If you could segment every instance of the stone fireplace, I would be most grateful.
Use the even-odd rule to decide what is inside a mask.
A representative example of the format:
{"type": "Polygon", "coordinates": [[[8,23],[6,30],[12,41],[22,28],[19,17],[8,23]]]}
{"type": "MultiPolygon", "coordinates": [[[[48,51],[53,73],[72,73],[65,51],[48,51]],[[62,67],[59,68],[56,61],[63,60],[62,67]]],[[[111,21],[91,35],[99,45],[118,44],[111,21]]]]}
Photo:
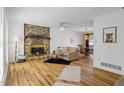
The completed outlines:
{"type": "Polygon", "coordinates": [[[48,27],[39,26],[35,25],[28,24],[24,24],[24,38],[25,36],[24,45],[24,50],[25,56],[40,56],[49,54],[50,50],[50,28],[48,27]]]}

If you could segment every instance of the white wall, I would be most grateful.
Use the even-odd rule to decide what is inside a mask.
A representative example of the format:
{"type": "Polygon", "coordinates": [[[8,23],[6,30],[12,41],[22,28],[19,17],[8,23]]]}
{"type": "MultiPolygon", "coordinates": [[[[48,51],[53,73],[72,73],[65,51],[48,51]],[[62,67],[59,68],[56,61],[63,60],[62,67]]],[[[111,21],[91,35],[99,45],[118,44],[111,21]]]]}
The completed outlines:
{"type": "Polygon", "coordinates": [[[10,61],[14,61],[15,59],[15,46],[14,37],[17,36],[18,36],[20,40],[19,45],[19,52],[22,54],[24,54],[24,23],[20,22],[12,21],[9,20],[8,23],[8,48],[9,46],[8,55],[8,60],[10,61]]]}
{"type": "Polygon", "coordinates": [[[77,46],[82,44],[82,33],[80,32],[74,32],[66,30],[64,31],[59,31],[59,28],[54,28],[52,29],[51,27],[51,45],[50,43],[51,47],[51,51],[56,49],[56,48],[60,46],[61,47],[70,47],[68,46],[75,47],[79,47],[77,46]],[[74,42],[71,42],[72,39],[74,42]]]}
{"type": "MultiPolygon", "coordinates": [[[[65,47],[63,46],[67,47],[66,46],[78,47],[77,45],[81,44],[82,42],[82,33],[78,32],[74,32],[68,31],[67,30],[62,32],[63,31],[59,31],[59,28],[51,26],[50,29],[50,35],[51,39],[50,44],[50,51],[53,52],[51,51],[58,48],[56,47],[60,47],[58,46],[63,47],[61,46],[65,47]],[[75,42],[72,45],[70,41],[71,38],[74,39],[75,42]]],[[[9,53],[8,51],[9,55],[9,59],[10,63],[12,61],[14,61],[14,58],[15,54],[14,53],[15,49],[14,51],[15,45],[14,47],[15,43],[13,41],[14,36],[18,36],[20,38],[19,47],[19,53],[24,54],[24,23],[34,24],[37,25],[46,26],[36,22],[34,22],[30,20],[31,22],[20,21],[20,19],[12,20],[10,17],[8,23],[9,33],[9,53]]]]}
{"type": "Polygon", "coordinates": [[[120,74],[124,74],[124,10],[122,10],[115,12],[111,13],[96,17],[95,19],[94,17],[94,40],[95,38],[94,43],[95,41],[94,46],[94,58],[93,65],[96,67],[104,69],[110,71],[115,72],[120,74]],[[117,26],[117,43],[103,43],[103,28],[110,27],[114,27],[112,26],[117,26]],[[108,63],[116,65],[121,66],[123,67],[123,71],[114,70],[106,67],[101,66],[100,63],[103,62],[108,63]]]}

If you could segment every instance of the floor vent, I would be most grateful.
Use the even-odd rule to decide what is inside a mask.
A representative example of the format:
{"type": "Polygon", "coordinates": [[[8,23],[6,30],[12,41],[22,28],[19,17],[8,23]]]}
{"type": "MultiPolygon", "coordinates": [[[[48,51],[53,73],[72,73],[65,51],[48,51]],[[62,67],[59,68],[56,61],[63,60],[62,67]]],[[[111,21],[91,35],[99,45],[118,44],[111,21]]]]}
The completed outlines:
{"type": "Polygon", "coordinates": [[[122,71],[122,67],[120,66],[107,63],[101,62],[101,66],[103,66],[107,67],[121,71],[122,71]]]}

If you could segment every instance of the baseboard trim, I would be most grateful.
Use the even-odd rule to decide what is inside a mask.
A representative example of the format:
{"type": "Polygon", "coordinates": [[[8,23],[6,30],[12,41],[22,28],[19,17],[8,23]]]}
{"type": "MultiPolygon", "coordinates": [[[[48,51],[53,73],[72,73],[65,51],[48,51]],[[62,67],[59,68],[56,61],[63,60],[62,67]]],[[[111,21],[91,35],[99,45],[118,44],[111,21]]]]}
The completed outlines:
{"type": "Polygon", "coordinates": [[[115,74],[120,76],[124,75],[119,73],[114,72],[101,68],[94,66],[94,68],[104,71],[115,74]]]}

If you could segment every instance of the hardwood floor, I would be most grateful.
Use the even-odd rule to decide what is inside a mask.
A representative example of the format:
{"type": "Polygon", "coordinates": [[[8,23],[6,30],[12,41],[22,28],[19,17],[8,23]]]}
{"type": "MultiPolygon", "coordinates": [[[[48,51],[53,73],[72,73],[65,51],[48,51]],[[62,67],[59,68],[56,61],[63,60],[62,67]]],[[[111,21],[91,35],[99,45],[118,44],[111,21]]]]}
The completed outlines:
{"type": "Polygon", "coordinates": [[[64,69],[65,65],[56,64],[44,63],[44,62],[40,60],[36,61],[29,61],[22,63],[10,63],[9,66],[7,78],[6,83],[7,86],[45,86],[54,85],[57,81],[66,83],[71,84],[86,86],[88,85],[91,86],[104,86],[111,85],[115,84],[115,83],[120,77],[120,75],[113,73],[102,70],[97,68],[93,68],[92,63],[92,59],[90,58],[80,58],[79,60],[71,62],[71,64],[69,65],[76,66],[81,66],[81,82],[79,83],[70,81],[60,80],[57,79],[62,71],[64,69]]]}

